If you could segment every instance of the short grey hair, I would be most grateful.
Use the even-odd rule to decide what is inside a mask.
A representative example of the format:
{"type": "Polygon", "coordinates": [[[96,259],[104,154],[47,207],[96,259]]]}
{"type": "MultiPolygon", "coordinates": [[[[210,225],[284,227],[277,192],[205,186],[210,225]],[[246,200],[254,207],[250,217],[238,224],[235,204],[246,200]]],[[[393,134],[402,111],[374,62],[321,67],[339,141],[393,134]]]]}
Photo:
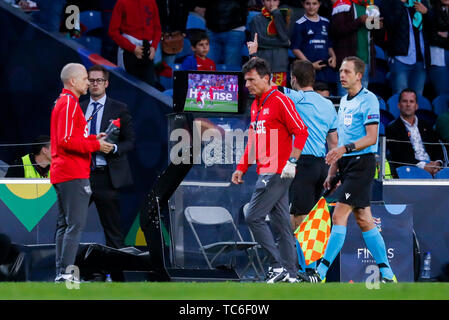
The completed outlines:
{"type": "Polygon", "coordinates": [[[69,63],[64,66],[61,72],[60,78],[61,76],[61,80],[64,84],[66,83],[71,79],[76,77],[82,69],[86,70],[84,66],[82,64],[76,63],[69,63]]]}

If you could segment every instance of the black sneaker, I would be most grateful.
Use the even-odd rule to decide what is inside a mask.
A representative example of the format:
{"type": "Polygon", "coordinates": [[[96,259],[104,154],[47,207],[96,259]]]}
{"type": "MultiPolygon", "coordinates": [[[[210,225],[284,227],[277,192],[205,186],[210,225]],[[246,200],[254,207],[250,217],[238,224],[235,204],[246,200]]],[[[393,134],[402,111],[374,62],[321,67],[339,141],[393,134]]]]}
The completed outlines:
{"type": "Polygon", "coordinates": [[[270,266],[267,275],[265,279],[266,283],[275,283],[279,282],[288,281],[289,277],[289,274],[285,268],[282,268],[282,271],[278,272],[274,271],[275,270],[271,267],[270,266]]]}
{"type": "Polygon", "coordinates": [[[315,283],[320,283],[325,282],[325,278],[323,281],[320,277],[318,273],[314,270],[311,272],[302,272],[298,273],[298,278],[304,282],[315,283]]]}

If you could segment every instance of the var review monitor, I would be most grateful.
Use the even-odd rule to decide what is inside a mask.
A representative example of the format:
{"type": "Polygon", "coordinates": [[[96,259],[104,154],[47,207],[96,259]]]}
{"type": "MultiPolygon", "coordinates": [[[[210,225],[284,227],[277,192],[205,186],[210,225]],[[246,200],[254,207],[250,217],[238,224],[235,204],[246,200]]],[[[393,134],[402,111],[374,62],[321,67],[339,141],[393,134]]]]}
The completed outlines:
{"type": "Polygon", "coordinates": [[[243,92],[244,87],[242,74],[240,72],[180,71],[175,71],[174,76],[173,98],[174,108],[175,112],[194,112],[217,113],[242,113],[243,109],[243,92]]]}

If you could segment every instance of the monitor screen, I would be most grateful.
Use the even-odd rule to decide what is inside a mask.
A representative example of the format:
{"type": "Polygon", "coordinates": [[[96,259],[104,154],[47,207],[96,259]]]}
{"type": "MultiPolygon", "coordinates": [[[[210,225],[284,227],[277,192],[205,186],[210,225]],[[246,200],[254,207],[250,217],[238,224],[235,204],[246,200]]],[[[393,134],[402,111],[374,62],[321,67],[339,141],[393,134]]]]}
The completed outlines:
{"type": "Polygon", "coordinates": [[[176,71],[174,77],[174,90],[173,94],[174,106],[175,111],[180,112],[227,113],[241,113],[242,109],[242,93],[243,79],[240,72],[230,72],[176,71]]]}

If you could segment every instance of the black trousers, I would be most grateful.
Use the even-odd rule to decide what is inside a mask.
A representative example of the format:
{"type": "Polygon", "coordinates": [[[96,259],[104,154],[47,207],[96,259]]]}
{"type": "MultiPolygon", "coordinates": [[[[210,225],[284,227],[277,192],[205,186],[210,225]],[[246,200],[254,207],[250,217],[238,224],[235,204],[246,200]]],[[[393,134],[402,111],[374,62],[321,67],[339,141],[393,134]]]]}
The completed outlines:
{"type": "Polygon", "coordinates": [[[156,83],[156,78],[154,64],[146,55],[141,59],[137,58],[134,53],[124,50],[123,55],[123,59],[125,70],[130,74],[136,77],[152,86],[156,83]]]}
{"type": "Polygon", "coordinates": [[[90,203],[94,202],[97,209],[102,227],[103,227],[107,246],[114,248],[124,248],[124,241],[123,234],[121,230],[120,212],[119,195],[119,191],[113,187],[107,166],[103,167],[97,168],[91,172],[90,182],[91,180],[92,195],[90,199],[90,203]]]}

